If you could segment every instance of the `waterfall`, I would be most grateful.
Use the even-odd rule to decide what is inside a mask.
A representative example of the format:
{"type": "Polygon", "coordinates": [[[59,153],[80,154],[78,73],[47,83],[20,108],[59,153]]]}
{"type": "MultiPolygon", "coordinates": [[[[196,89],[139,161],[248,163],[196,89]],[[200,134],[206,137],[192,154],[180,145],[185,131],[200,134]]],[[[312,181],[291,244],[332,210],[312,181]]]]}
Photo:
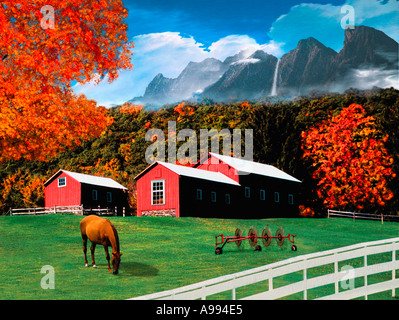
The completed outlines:
{"type": "Polygon", "coordinates": [[[271,96],[276,96],[277,94],[277,81],[279,66],[280,60],[277,61],[279,62],[277,62],[275,71],[274,76],[273,83],[272,87],[271,96]]]}

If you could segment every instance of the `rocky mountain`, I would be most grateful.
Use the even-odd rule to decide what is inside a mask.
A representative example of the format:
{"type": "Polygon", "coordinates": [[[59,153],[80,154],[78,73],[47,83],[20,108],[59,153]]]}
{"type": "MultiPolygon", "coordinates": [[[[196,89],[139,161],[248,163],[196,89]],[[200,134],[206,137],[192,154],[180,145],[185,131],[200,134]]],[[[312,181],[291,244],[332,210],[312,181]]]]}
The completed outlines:
{"type": "Polygon", "coordinates": [[[271,91],[273,83],[273,77],[278,59],[273,56],[268,54],[263,51],[257,51],[247,58],[233,62],[228,69],[218,81],[205,89],[202,96],[209,97],[215,100],[224,100],[226,97],[232,99],[254,99],[269,95],[271,91]]]}
{"type": "Polygon", "coordinates": [[[337,54],[332,63],[334,67],[330,72],[328,86],[337,88],[337,90],[341,90],[351,85],[361,89],[367,89],[367,83],[372,83],[377,86],[383,86],[387,77],[392,76],[397,77],[399,64],[398,49],[398,43],[383,32],[370,27],[363,26],[359,26],[354,29],[347,29],[345,32],[345,39],[343,49],[337,54]],[[367,82],[364,83],[363,75],[368,77],[367,82]]]}
{"type": "Polygon", "coordinates": [[[280,61],[275,57],[260,50],[250,54],[242,52],[227,58],[222,62],[216,59],[207,59],[201,62],[190,62],[176,79],[165,78],[162,74],[158,74],[149,84],[143,97],[130,100],[135,102],[155,104],[159,105],[197,98],[210,98],[216,101],[225,101],[263,98],[271,95],[273,86],[275,95],[291,96],[304,95],[314,90],[342,92],[350,88],[367,89],[375,86],[386,87],[393,83],[397,83],[398,61],[398,43],[381,31],[365,26],[357,26],[353,29],[346,29],[343,49],[338,53],[311,37],[299,41],[297,47],[282,56],[280,61]]]}
{"type": "Polygon", "coordinates": [[[297,95],[302,94],[315,87],[326,83],[333,66],[332,61],[338,53],[333,50],[325,46],[317,40],[311,37],[311,38],[300,40],[296,48],[281,57],[279,66],[279,70],[277,78],[277,94],[288,95],[286,94],[297,95]]]}
{"type": "Polygon", "coordinates": [[[228,67],[225,63],[213,58],[208,58],[201,62],[190,62],[177,78],[173,79],[164,77],[162,74],[158,74],[150,83],[147,87],[144,96],[134,99],[135,102],[144,101],[144,103],[157,104],[165,104],[192,98],[193,95],[202,93],[203,89],[217,81],[224,73],[228,67]]]}

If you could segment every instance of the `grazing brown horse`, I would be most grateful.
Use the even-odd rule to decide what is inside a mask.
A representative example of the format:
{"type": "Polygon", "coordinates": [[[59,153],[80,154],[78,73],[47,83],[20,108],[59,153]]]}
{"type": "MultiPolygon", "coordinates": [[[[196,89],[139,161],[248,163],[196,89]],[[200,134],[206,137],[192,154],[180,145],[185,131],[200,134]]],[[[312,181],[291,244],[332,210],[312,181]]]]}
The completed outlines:
{"type": "Polygon", "coordinates": [[[86,217],[80,222],[80,226],[81,234],[83,241],[83,249],[85,260],[85,266],[88,267],[87,256],[86,257],[87,247],[87,239],[91,240],[91,254],[93,267],[96,268],[94,257],[94,253],[96,244],[100,244],[104,246],[107,262],[108,260],[108,269],[111,273],[110,262],[110,258],[108,250],[108,246],[112,246],[112,258],[113,274],[118,274],[119,266],[121,259],[122,253],[120,253],[120,250],[118,234],[115,228],[111,222],[107,219],[101,218],[95,215],[91,215],[86,217]]]}

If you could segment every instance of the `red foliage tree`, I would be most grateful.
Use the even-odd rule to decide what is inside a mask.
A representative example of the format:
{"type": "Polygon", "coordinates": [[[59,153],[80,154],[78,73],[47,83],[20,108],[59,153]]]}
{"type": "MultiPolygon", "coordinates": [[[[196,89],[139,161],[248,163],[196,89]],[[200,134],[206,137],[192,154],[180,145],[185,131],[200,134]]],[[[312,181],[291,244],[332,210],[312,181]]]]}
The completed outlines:
{"type": "Polygon", "coordinates": [[[318,180],[318,187],[317,194],[328,208],[355,210],[371,209],[382,206],[393,197],[393,193],[387,188],[387,181],[396,176],[392,169],[393,158],[388,153],[384,145],[388,138],[377,129],[375,119],[367,115],[363,107],[356,104],[352,104],[337,115],[312,128],[307,132],[302,132],[302,146],[304,153],[304,158],[312,161],[315,168],[313,177],[318,180]]]}
{"type": "Polygon", "coordinates": [[[128,16],[121,0],[84,1],[78,0],[56,0],[50,1],[34,0],[32,1],[5,1],[0,4],[0,97],[0,161],[19,158],[45,160],[66,148],[79,144],[82,139],[98,136],[111,121],[103,108],[97,108],[95,102],[87,100],[84,96],[77,96],[72,92],[71,81],[84,83],[94,79],[98,82],[107,76],[111,82],[118,77],[118,70],[131,68],[130,60],[132,44],[128,41],[126,33],[127,27],[123,20],[128,16]],[[50,4],[54,9],[54,28],[43,28],[43,20],[47,18],[42,8],[50,4]]]}

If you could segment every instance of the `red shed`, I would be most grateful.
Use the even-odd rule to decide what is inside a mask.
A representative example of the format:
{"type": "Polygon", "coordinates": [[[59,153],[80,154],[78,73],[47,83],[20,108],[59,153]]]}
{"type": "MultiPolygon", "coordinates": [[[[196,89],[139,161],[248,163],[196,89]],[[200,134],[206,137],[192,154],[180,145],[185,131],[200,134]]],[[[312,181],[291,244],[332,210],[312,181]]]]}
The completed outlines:
{"type": "MultiPolygon", "coordinates": [[[[191,208],[192,204],[191,198],[195,199],[205,197],[205,190],[212,189],[224,190],[240,186],[237,182],[218,172],[214,172],[162,162],[155,162],[137,176],[135,178],[137,182],[137,216],[173,216],[177,217],[184,216],[196,216],[191,208]]],[[[201,208],[201,206],[196,206],[195,211],[201,208]]],[[[202,208],[203,210],[207,210],[207,208],[202,208]]]]}
{"type": "Polygon", "coordinates": [[[127,195],[127,188],[110,178],[102,177],[72,172],[64,170],[60,170],[44,183],[45,189],[45,207],[82,205],[86,208],[108,208],[113,209],[117,207],[118,213],[122,214],[123,207],[128,208],[127,195]]]}

